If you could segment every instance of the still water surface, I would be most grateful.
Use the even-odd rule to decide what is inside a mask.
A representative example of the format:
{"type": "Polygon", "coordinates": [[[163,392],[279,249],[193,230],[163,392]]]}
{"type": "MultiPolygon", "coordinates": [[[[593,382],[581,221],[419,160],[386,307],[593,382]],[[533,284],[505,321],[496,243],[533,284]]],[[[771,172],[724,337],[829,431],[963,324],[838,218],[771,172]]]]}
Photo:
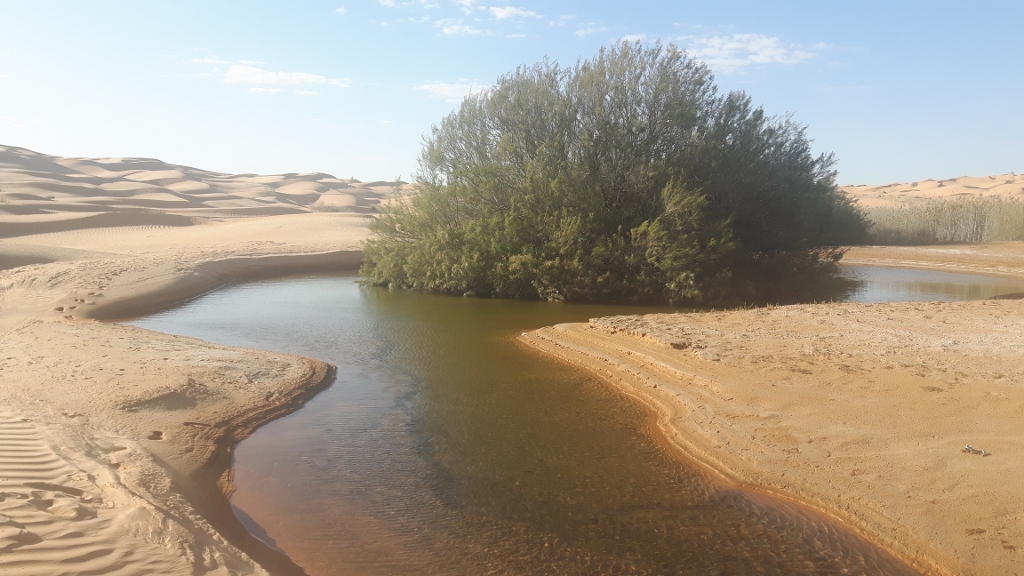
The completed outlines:
{"type": "MultiPolygon", "coordinates": [[[[604,315],[662,311],[654,309],[452,298],[358,287],[354,276],[283,279],[231,287],[132,324],[228,344],[285,351],[324,359],[338,366],[337,382],[297,413],[268,424],[237,448],[233,504],[252,531],[314,574],[913,574],[907,567],[848,532],[799,507],[722,486],[666,448],[647,411],[588,374],[536,354],[514,341],[519,331],[604,315]]],[[[890,269],[858,268],[863,283],[850,297],[864,302],[892,289],[890,269]]]]}
{"type": "Polygon", "coordinates": [[[950,301],[984,299],[1004,294],[1024,292],[1024,281],[982,275],[901,268],[862,266],[841,266],[844,276],[857,281],[845,299],[856,302],[950,301]]]}

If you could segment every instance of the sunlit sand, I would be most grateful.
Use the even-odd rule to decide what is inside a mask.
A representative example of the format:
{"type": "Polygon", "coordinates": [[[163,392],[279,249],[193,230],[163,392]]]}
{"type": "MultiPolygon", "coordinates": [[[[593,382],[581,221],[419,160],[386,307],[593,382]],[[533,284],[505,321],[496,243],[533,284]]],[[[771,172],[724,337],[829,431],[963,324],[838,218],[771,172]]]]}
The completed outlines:
{"type": "MultiPolygon", "coordinates": [[[[231,446],[265,421],[295,409],[331,377],[329,365],[281,353],[236,349],[99,321],[153,312],[235,280],[299,272],[352,269],[358,266],[360,243],[368,234],[366,214],[394,193],[388,182],[363,183],[322,174],[224,175],[147,159],[66,159],[0,146],[0,553],[5,574],[44,574],[59,566],[108,573],[217,574],[297,571],[288,559],[258,543],[234,520],[223,496],[232,489],[228,468],[231,446]]],[[[624,318],[548,328],[525,336],[532,345],[589,368],[660,410],[667,438],[727,479],[806,502],[835,515],[917,565],[939,573],[1003,574],[1023,571],[1024,528],[1018,509],[1024,497],[1020,428],[1024,405],[1020,351],[1024,349],[1024,301],[1004,300],[963,303],[832,304],[645,318],[624,318]],[[991,455],[962,452],[966,443],[991,455]]],[[[922,248],[857,248],[846,257],[849,262],[957,270],[1024,278],[1024,243],[922,248]]],[[[1024,177],[1001,176],[850,191],[865,202],[894,197],[917,199],[930,190],[1018,196],[1024,177]]]]}

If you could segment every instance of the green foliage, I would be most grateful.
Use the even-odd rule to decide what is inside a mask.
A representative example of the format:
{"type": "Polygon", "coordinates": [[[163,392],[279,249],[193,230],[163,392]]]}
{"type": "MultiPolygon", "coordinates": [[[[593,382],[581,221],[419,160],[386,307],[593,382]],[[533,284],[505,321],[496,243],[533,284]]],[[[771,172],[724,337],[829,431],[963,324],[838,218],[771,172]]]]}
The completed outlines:
{"type": "Polygon", "coordinates": [[[949,243],[964,242],[973,243],[1006,240],[1024,240],[1024,200],[997,197],[971,197],[952,200],[931,200],[917,205],[888,208],[873,208],[866,211],[872,226],[870,241],[877,244],[894,245],[949,243]]]}
{"type": "Polygon", "coordinates": [[[417,178],[418,193],[393,204],[373,224],[374,235],[365,245],[364,275],[374,284],[447,293],[573,301],[631,301],[700,304],[793,300],[804,297],[804,289],[832,273],[840,252],[826,247],[865,230],[863,215],[835,188],[832,156],[813,157],[803,128],[788,119],[769,118],[741,92],[718,97],[709,70],[674,47],[619,43],[568,69],[548,60],[501,77],[494,89],[466,98],[459,109],[442,120],[425,142],[417,178]]]}

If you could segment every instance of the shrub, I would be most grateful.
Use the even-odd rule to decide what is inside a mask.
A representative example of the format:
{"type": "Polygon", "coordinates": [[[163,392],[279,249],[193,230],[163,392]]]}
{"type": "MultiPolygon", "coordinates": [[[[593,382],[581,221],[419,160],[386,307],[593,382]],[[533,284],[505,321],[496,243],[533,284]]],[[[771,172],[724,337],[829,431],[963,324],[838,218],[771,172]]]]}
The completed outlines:
{"type": "Polygon", "coordinates": [[[841,252],[833,246],[866,230],[864,217],[835,186],[832,155],[812,156],[804,128],[788,118],[767,117],[743,92],[718,95],[708,68],[674,47],[619,43],[568,69],[546,60],[503,76],[491,90],[467,97],[459,108],[434,127],[421,152],[417,194],[393,204],[372,224],[373,236],[365,243],[364,275],[374,284],[456,294],[577,301],[633,301],[699,304],[794,300],[804,296],[807,288],[831,275],[841,252]]]}

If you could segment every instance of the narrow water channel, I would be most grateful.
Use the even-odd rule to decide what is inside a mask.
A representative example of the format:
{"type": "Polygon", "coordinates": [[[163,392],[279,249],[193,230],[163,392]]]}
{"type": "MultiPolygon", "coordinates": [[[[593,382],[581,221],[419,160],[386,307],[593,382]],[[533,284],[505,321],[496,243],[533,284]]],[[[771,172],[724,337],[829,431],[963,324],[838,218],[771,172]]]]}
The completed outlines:
{"type": "MultiPolygon", "coordinates": [[[[453,298],[361,288],[354,277],[314,277],[269,281],[228,288],[131,324],[228,344],[285,351],[320,358],[339,366],[335,384],[295,414],[270,423],[240,445],[236,453],[234,507],[253,533],[285,552],[313,575],[363,574],[913,574],[911,570],[849,532],[804,509],[721,486],[664,448],[646,410],[588,374],[525,349],[514,340],[519,331],[610,314],[651,312],[655,309],[453,298]]],[[[859,270],[862,283],[870,283],[871,270],[859,270]]]]}
{"type": "Polygon", "coordinates": [[[1001,295],[1024,292],[1024,281],[999,277],[952,272],[901,268],[852,265],[840,267],[844,275],[856,282],[845,299],[856,302],[950,301],[986,299],[1001,295]]]}

